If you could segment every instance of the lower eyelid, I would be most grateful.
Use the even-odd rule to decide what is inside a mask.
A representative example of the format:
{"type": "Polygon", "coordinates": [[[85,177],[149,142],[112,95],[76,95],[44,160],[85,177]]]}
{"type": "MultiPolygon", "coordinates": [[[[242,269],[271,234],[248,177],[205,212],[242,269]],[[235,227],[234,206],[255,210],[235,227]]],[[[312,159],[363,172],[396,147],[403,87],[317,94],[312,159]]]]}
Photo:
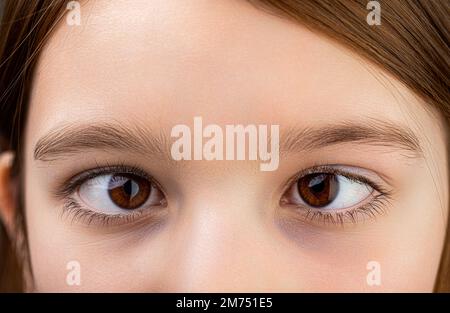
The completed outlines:
{"type": "Polygon", "coordinates": [[[132,227],[133,223],[144,222],[150,226],[162,220],[167,214],[165,207],[157,208],[146,208],[138,209],[126,214],[108,214],[96,212],[88,208],[84,208],[77,200],[72,197],[68,197],[63,205],[62,211],[60,217],[65,220],[69,220],[70,224],[78,223],[88,226],[121,226],[126,225],[132,227]]]}
{"type": "Polygon", "coordinates": [[[374,219],[378,216],[382,216],[387,214],[390,202],[390,196],[379,192],[368,202],[363,205],[348,209],[338,210],[325,210],[302,207],[295,205],[288,205],[280,208],[280,211],[288,214],[291,219],[306,223],[309,223],[318,226],[344,226],[350,224],[358,224],[370,219],[374,219]]]}

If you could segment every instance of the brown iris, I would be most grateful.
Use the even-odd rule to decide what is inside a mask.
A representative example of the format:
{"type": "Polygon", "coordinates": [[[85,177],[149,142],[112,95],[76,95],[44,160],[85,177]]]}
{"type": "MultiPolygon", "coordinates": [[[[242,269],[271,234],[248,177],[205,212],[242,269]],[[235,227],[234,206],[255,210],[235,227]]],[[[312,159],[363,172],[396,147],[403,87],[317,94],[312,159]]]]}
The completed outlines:
{"type": "Polygon", "coordinates": [[[129,209],[127,210],[135,209],[139,207],[145,203],[149,197],[152,189],[151,182],[141,177],[135,175],[129,174],[118,174],[111,176],[108,188],[109,196],[113,203],[123,209],[129,209]]]}
{"type": "Polygon", "coordinates": [[[337,178],[335,174],[319,173],[310,174],[303,177],[298,180],[298,191],[302,199],[309,205],[316,207],[322,207],[327,205],[332,202],[335,198],[338,192],[339,188],[339,183],[337,178]]]}

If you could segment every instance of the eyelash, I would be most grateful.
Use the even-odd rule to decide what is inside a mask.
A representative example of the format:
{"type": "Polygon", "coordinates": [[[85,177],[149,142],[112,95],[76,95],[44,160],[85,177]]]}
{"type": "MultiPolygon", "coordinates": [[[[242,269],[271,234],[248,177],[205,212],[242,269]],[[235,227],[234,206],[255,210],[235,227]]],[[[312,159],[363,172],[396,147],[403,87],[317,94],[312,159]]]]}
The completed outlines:
{"type": "Polygon", "coordinates": [[[337,211],[331,212],[325,212],[319,209],[303,208],[298,207],[301,212],[302,217],[308,222],[319,223],[323,225],[336,225],[343,226],[349,223],[358,224],[358,216],[373,218],[379,215],[382,215],[386,213],[386,209],[389,203],[388,197],[384,194],[379,194],[372,199],[372,201],[362,206],[351,209],[348,209],[341,212],[337,211]]]}
{"type": "MultiPolygon", "coordinates": [[[[340,175],[355,182],[367,184],[378,193],[370,202],[355,208],[331,211],[325,211],[318,208],[312,208],[296,205],[286,205],[291,209],[297,209],[296,212],[298,212],[301,218],[308,222],[317,223],[324,225],[338,225],[343,226],[349,222],[356,224],[358,216],[374,218],[378,215],[382,215],[386,213],[389,204],[392,197],[392,191],[387,189],[379,184],[363,176],[354,174],[331,166],[316,165],[298,173],[288,180],[284,188],[283,195],[287,192],[289,188],[301,178],[309,174],[327,173],[328,174],[340,175]]],[[[281,205],[282,200],[280,200],[281,205]]]]}
{"type": "Polygon", "coordinates": [[[98,165],[96,168],[90,169],[71,177],[63,183],[61,188],[57,190],[55,194],[59,199],[63,199],[65,202],[63,206],[61,218],[70,218],[71,223],[78,222],[82,222],[88,226],[92,224],[103,226],[107,226],[129,224],[141,219],[144,216],[151,216],[152,210],[144,209],[138,209],[134,210],[130,213],[124,214],[114,214],[114,215],[96,212],[89,209],[85,208],[72,196],[83,183],[98,176],[116,173],[124,173],[136,175],[146,179],[157,186],[166,197],[166,193],[159,183],[138,166],[121,164],[115,165],[108,165],[102,167],[98,165]]]}
{"type": "Polygon", "coordinates": [[[92,224],[103,226],[119,225],[131,223],[136,220],[143,215],[143,210],[137,210],[132,212],[134,213],[126,214],[121,214],[109,215],[107,214],[94,212],[88,209],[84,209],[73,197],[69,197],[67,202],[63,207],[63,212],[62,217],[65,217],[65,215],[71,215],[71,223],[78,222],[82,222],[88,226],[92,224]]]}
{"type": "MultiPolygon", "coordinates": [[[[72,196],[79,187],[85,182],[100,175],[112,174],[118,172],[132,174],[143,177],[156,185],[166,198],[166,193],[159,183],[138,166],[121,164],[115,165],[111,165],[107,164],[106,166],[93,168],[71,177],[63,183],[61,188],[56,191],[56,195],[65,201],[62,212],[62,217],[71,216],[71,223],[80,221],[88,225],[94,224],[102,226],[106,226],[128,224],[141,219],[144,215],[151,215],[151,210],[145,209],[138,209],[126,214],[117,214],[113,215],[95,212],[85,208],[72,196]]],[[[318,208],[312,208],[296,205],[288,205],[291,209],[295,209],[304,220],[310,222],[343,226],[349,222],[356,224],[359,215],[374,218],[378,215],[384,215],[391,198],[391,191],[363,176],[354,174],[331,166],[316,165],[296,174],[285,183],[283,194],[299,179],[308,174],[324,173],[340,175],[356,182],[367,184],[379,193],[369,202],[359,207],[337,211],[325,211],[318,208]]]]}

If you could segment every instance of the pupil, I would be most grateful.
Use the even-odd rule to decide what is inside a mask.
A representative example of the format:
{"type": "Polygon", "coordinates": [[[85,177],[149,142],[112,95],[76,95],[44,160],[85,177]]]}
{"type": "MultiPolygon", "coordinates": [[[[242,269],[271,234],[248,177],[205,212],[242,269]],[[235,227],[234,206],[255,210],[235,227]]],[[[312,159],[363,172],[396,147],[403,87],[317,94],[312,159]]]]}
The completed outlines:
{"type": "Polygon", "coordinates": [[[319,175],[319,176],[312,178],[309,184],[310,189],[312,189],[313,193],[320,193],[324,191],[326,187],[325,181],[326,177],[325,176],[327,175],[319,175]]]}
{"type": "Polygon", "coordinates": [[[122,188],[123,188],[125,193],[129,196],[130,199],[134,197],[138,193],[139,189],[138,185],[133,181],[131,180],[127,180],[124,184],[122,188]]]}

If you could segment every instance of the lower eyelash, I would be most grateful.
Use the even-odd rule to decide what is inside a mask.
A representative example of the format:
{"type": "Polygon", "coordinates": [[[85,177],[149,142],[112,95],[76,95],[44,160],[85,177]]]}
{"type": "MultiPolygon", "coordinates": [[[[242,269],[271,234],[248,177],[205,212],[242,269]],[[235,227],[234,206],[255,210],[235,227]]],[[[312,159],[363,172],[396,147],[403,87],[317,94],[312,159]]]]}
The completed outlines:
{"type": "Polygon", "coordinates": [[[75,222],[83,222],[83,224],[88,225],[94,224],[102,226],[120,225],[130,223],[139,219],[144,214],[144,210],[152,210],[150,209],[135,210],[131,213],[127,214],[115,214],[113,215],[95,212],[91,210],[83,208],[74,198],[68,197],[62,211],[61,218],[70,218],[70,223],[72,224],[75,222]]]}
{"type": "Polygon", "coordinates": [[[368,203],[359,207],[342,211],[330,211],[332,212],[314,208],[301,207],[297,206],[295,211],[299,212],[306,221],[320,223],[323,225],[339,225],[343,226],[350,223],[355,224],[357,223],[360,217],[376,218],[376,216],[380,216],[386,214],[387,209],[390,202],[390,195],[387,193],[381,193],[377,195],[368,203]]]}

